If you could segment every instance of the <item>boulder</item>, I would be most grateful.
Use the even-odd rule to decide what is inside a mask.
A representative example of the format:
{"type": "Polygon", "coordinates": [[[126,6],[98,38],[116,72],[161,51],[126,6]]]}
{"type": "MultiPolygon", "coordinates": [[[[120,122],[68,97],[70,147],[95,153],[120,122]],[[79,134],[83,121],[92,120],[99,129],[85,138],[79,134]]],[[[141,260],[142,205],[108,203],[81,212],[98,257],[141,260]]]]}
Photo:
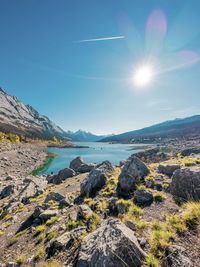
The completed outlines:
{"type": "Polygon", "coordinates": [[[32,215],[33,219],[35,219],[39,217],[42,212],[44,212],[43,208],[40,206],[39,206],[35,207],[35,208],[32,215]]]}
{"type": "Polygon", "coordinates": [[[44,203],[48,203],[51,200],[59,202],[59,204],[61,204],[63,206],[70,206],[71,204],[67,196],[63,196],[62,194],[55,192],[49,192],[44,201],[44,203]]]}
{"type": "Polygon", "coordinates": [[[69,167],[71,169],[72,169],[77,172],[80,167],[84,164],[83,159],[82,161],[81,157],[77,157],[71,161],[69,167]]]}
{"type": "Polygon", "coordinates": [[[100,170],[96,169],[93,169],[86,178],[81,184],[81,195],[83,196],[94,197],[99,190],[105,185],[108,178],[106,174],[100,170]]]}
{"type": "Polygon", "coordinates": [[[49,210],[46,210],[41,213],[40,212],[39,219],[43,222],[45,222],[52,217],[56,216],[57,214],[58,216],[58,211],[57,210],[53,210],[47,209],[49,210]]]}
{"type": "Polygon", "coordinates": [[[178,164],[160,164],[158,167],[158,172],[169,176],[171,177],[173,174],[175,170],[180,169],[180,165],[178,164]]]}
{"type": "Polygon", "coordinates": [[[149,174],[149,170],[145,164],[139,159],[134,155],[133,155],[129,157],[123,168],[119,177],[118,189],[118,193],[123,194],[123,193],[128,194],[134,191],[136,187],[136,184],[144,180],[144,177],[149,174]]]}
{"type": "Polygon", "coordinates": [[[96,167],[96,164],[90,163],[88,164],[84,163],[82,159],[80,158],[82,157],[77,157],[70,162],[70,166],[69,167],[78,173],[84,173],[89,172],[96,167]]]}
{"type": "Polygon", "coordinates": [[[98,165],[97,165],[95,169],[91,170],[89,174],[81,184],[81,195],[84,196],[88,196],[92,197],[95,196],[98,191],[103,188],[108,178],[107,173],[112,172],[114,169],[112,165],[109,161],[106,161],[102,163],[98,165]]]}
{"type": "Polygon", "coordinates": [[[128,266],[141,267],[146,255],[144,251],[141,248],[135,236],[133,231],[128,228],[117,219],[112,219],[110,218],[103,222],[103,223],[95,232],[91,233],[82,241],[80,249],[77,260],[76,267],[92,267],[94,266],[99,267],[103,267],[107,266],[112,267],[126,267],[128,266]]]}
{"type": "Polygon", "coordinates": [[[66,168],[58,172],[58,174],[51,176],[47,177],[48,183],[59,184],[61,183],[68,178],[75,176],[76,174],[74,170],[70,168],[66,168]]]}
{"type": "Polygon", "coordinates": [[[184,157],[189,156],[192,154],[200,154],[200,148],[192,147],[194,148],[189,148],[182,150],[180,154],[184,157]]]}
{"type": "Polygon", "coordinates": [[[162,152],[160,152],[159,148],[151,148],[153,149],[148,149],[144,151],[136,153],[135,156],[136,156],[141,160],[147,163],[158,162],[164,161],[168,159],[169,157],[166,153],[162,152]]]}
{"type": "Polygon", "coordinates": [[[118,214],[118,209],[117,204],[118,198],[116,197],[111,197],[108,201],[108,205],[109,213],[112,215],[117,216],[118,214]]]}
{"type": "Polygon", "coordinates": [[[145,190],[136,190],[134,193],[134,199],[137,205],[144,207],[145,206],[150,206],[153,202],[153,194],[145,190]]]}
{"type": "Polygon", "coordinates": [[[92,215],[93,213],[93,212],[88,205],[84,204],[80,205],[79,204],[78,217],[79,219],[83,219],[88,217],[92,215]]]}
{"type": "Polygon", "coordinates": [[[179,202],[191,200],[200,200],[200,167],[189,167],[187,168],[183,168],[175,171],[172,177],[172,182],[170,188],[171,188],[171,192],[174,198],[179,202]]]}
{"type": "Polygon", "coordinates": [[[95,168],[96,164],[91,163],[89,164],[84,164],[80,166],[77,170],[78,173],[85,173],[89,172],[93,169],[95,168]]]}
{"type": "MultiPolygon", "coordinates": [[[[47,247],[47,253],[48,257],[49,257],[53,256],[56,252],[64,250],[69,250],[82,234],[86,231],[86,227],[82,226],[84,227],[79,227],[69,232],[66,232],[61,235],[51,242],[49,247],[47,247]]],[[[73,252],[73,255],[70,255],[71,257],[76,256],[73,252]]]]}
{"type": "Polygon", "coordinates": [[[5,187],[4,187],[0,194],[0,199],[2,199],[12,195],[15,191],[15,185],[9,185],[5,187]]]}
{"type": "Polygon", "coordinates": [[[185,250],[184,248],[180,246],[174,245],[169,248],[168,256],[164,259],[163,267],[194,267],[194,265],[188,257],[183,254],[185,254],[185,250]]]}
{"type": "Polygon", "coordinates": [[[31,181],[28,182],[24,184],[26,185],[22,188],[22,189],[19,194],[19,200],[24,204],[25,204],[29,203],[29,199],[37,196],[43,193],[44,191],[42,187],[38,186],[35,182],[31,181]]]}
{"type": "Polygon", "coordinates": [[[111,163],[107,160],[105,161],[104,161],[96,166],[97,169],[101,170],[105,173],[110,173],[114,171],[114,168],[111,163]]]}

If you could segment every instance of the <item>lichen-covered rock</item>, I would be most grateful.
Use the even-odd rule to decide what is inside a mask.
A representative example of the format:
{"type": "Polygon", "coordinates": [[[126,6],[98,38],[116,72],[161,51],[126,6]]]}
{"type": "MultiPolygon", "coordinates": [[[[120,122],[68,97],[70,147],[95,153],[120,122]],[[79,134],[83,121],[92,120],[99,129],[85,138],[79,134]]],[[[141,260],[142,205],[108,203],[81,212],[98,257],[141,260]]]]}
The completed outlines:
{"type": "Polygon", "coordinates": [[[44,203],[47,203],[52,200],[58,202],[60,206],[64,207],[65,206],[71,206],[71,204],[69,199],[66,194],[66,196],[65,196],[57,192],[49,192],[44,201],[44,203]]]}
{"type": "Polygon", "coordinates": [[[78,217],[79,219],[83,219],[88,217],[92,215],[93,213],[93,212],[88,205],[84,204],[80,205],[77,207],[79,208],[78,211],[78,217]]]}
{"type": "Polygon", "coordinates": [[[173,174],[175,170],[180,169],[180,165],[178,164],[160,164],[158,167],[158,172],[169,176],[171,177],[173,174]]]}
{"type": "Polygon", "coordinates": [[[28,180],[27,181],[22,189],[19,193],[19,200],[24,204],[28,204],[30,202],[30,198],[36,197],[37,196],[43,193],[44,191],[44,187],[42,187],[37,184],[34,181],[28,180]]]}
{"type": "Polygon", "coordinates": [[[200,167],[192,167],[188,168],[183,168],[175,171],[172,177],[172,182],[170,187],[173,197],[179,202],[181,202],[191,200],[200,200],[200,167]]]}
{"type": "Polygon", "coordinates": [[[93,169],[89,174],[87,178],[81,183],[81,195],[84,196],[94,197],[99,190],[105,185],[108,178],[106,174],[100,170],[97,169],[93,169]]]}
{"type": "MultiPolygon", "coordinates": [[[[82,226],[84,227],[78,227],[75,229],[69,232],[66,232],[61,235],[51,242],[47,249],[46,249],[48,257],[49,257],[53,256],[56,252],[64,250],[68,250],[70,252],[69,249],[72,247],[73,247],[74,242],[86,231],[86,227],[82,226]]],[[[70,258],[71,256],[73,261],[73,256],[76,257],[76,255],[70,255],[70,258]]]]}
{"type": "Polygon", "coordinates": [[[82,241],[81,246],[77,260],[76,267],[103,267],[107,266],[112,267],[126,267],[128,266],[141,267],[146,254],[141,248],[135,236],[133,231],[128,228],[117,219],[109,219],[104,221],[102,225],[94,232],[90,234],[82,241]]]}
{"type": "Polygon", "coordinates": [[[182,247],[174,245],[169,248],[169,255],[165,258],[163,263],[163,267],[195,267],[191,261],[188,257],[184,255],[185,251],[186,250],[182,247]]]}
{"type": "Polygon", "coordinates": [[[97,169],[101,170],[106,173],[110,173],[110,172],[114,171],[114,169],[111,163],[107,160],[105,161],[104,161],[96,166],[97,169]]]}
{"type": "Polygon", "coordinates": [[[51,176],[47,177],[48,183],[59,184],[61,183],[68,178],[75,176],[76,174],[74,170],[70,168],[66,168],[58,172],[58,174],[51,176]]]}
{"type": "Polygon", "coordinates": [[[112,164],[108,161],[106,161],[98,165],[97,166],[95,169],[91,170],[89,174],[81,184],[81,195],[84,196],[88,196],[92,197],[95,196],[98,191],[105,185],[108,178],[107,173],[112,171],[114,170],[112,164]]]}
{"type": "Polygon", "coordinates": [[[118,189],[118,193],[130,193],[134,191],[136,187],[136,184],[144,180],[144,177],[149,174],[149,170],[145,164],[139,159],[134,155],[133,155],[129,157],[123,168],[119,177],[118,189]]]}
{"type": "Polygon", "coordinates": [[[134,201],[135,201],[137,205],[141,206],[145,207],[143,206],[148,206],[152,204],[153,202],[153,194],[145,190],[136,190],[134,193],[134,201]]]}
{"type": "Polygon", "coordinates": [[[57,214],[58,216],[58,211],[56,210],[51,210],[49,209],[44,211],[39,215],[39,219],[43,222],[45,222],[52,217],[56,216],[57,214]]]}

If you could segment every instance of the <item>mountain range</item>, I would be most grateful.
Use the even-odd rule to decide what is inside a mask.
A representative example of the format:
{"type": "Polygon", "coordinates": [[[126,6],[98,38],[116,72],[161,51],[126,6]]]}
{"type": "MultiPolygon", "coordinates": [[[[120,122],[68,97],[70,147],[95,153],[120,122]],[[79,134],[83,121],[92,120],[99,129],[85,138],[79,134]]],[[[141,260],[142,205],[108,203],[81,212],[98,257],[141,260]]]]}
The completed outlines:
{"type": "Polygon", "coordinates": [[[73,141],[77,141],[94,142],[98,141],[107,142],[129,142],[134,139],[135,141],[139,140],[150,139],[150,140],[167,137],[172,138],[187,136],[194,136],[200,134],[200,115],[196,115],[191,117],[167,121],[137,130],[126,132],[121,134],[108,136],[96,135],[92,133],[81,130],[75,132],[69,131],[65,131],[54,123],[46,116],[42,115],[31,106],[23,103],[17,97],[8,95],[1,87],[0,89],[0,131],[5,132],[10,132],[33,138],[37,138],[50,139],[55,136],[63,139],[67,139],[73,141]]]}
{"type": "Polygon", "coordinates": [[[31,106],[25,104],[16,97],[15,96],[11,96],[4,90],[0,87],[0,131],[5,132],[10,132],[29,137],[34,138],[39,138],[50,139],[55,136],[64,139],[68,139],[74,141],[87,141],[85,142],[94,141],[98,141],[107,136],[98,136],[94,134],[81,130],[75,132],[69,131],[65,131],[60,127],[53,122],[46,116],[42,115],[31,106]]]}
{"type": "Polygon", "coordinates": [[[196,115],[194,116],[193,116],[181,119],[178,119],[167,121],[137,130],[127,132],[120,134],[107,137],[101,140],[103,142],[127,142],[135,140],[135,141],[140,140],[149,139],[151,140],[161,138],[173,138],[180,137],[195,136],[200,135],[200,115],[196,115]]]}
{"type": "Polygon", "coordinates": [[[109,136],[101,135],[96,135],[90,132],[88,132],[81,130],[79,130],[75,132],[69,131],[66,132],[66,137],[70,139],[71,140],[75,141],[90,142],[95,142],[100,141],[100,140],[105,138],[109,136]]]}

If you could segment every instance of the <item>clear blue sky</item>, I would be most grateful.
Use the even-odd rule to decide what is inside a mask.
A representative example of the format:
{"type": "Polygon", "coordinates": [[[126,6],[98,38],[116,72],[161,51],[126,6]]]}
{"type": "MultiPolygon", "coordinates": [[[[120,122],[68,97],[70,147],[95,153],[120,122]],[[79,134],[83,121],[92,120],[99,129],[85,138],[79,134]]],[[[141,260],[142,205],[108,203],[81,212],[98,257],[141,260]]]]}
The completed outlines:
{"type": "Polygon", "coordinates": [[[33,0],[0,0],[0,85],[10,94],[33,106],[40,112],[48,116],[55,122],[66,130],[76,130],[80,128],[97,133],[118,133],[139,128],[169,119],[187,116],[200,113],[200,65],[198,61],[200,50],[200,0],[194,0],[33,0]],[[138,63],[150,55],[157,60],[158,72],[153,83],[140,90],[136,88],[131,79],[133,70],[138,63]],[[113,40],[90,42],[75,42],[80,40],[106,37],[122,36],[126,38],[113,40]]]}

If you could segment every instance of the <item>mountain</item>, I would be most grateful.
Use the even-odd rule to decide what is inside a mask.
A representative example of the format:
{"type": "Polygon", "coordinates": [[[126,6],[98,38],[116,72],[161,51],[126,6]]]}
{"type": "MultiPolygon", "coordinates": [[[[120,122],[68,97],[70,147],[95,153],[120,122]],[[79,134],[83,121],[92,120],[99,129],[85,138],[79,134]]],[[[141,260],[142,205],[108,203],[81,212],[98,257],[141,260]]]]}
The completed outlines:
{"type": "Polygon", "coordinates": [[[191,117],[180,119],[171,120],[138,130],[127,132],[102,139],[101,141],[106,142],[126,142],[130,141],[134,139],[136,140],[147,139],[151,140],[161,138],[173,138],[180,137],[195,136],[200,135],[200,115],[196,115],[191,117]]]}
{"type": "Polygon", "coordinates": [[[45,139],[51,138],[54,136],[62,138],[65,137],[65,132],[60,127],[55,124],[47,117],[40,114],[32,107],[23,103],[14,96],[9,95],[0,87],[0,131],[5,132],[10,132],[29,137],[38,138],[47,138],[45,139]]]}
{"type": "Polygon", "coordinates": [[[83,131],[84,130],[79,130],[75,132],[68,131],[66,134],[67,137],[73,141],[90,142],[94,142],[99,141],[104,138],[108,136],[100,135],[96,135],[89,132],[83,131]]]}

